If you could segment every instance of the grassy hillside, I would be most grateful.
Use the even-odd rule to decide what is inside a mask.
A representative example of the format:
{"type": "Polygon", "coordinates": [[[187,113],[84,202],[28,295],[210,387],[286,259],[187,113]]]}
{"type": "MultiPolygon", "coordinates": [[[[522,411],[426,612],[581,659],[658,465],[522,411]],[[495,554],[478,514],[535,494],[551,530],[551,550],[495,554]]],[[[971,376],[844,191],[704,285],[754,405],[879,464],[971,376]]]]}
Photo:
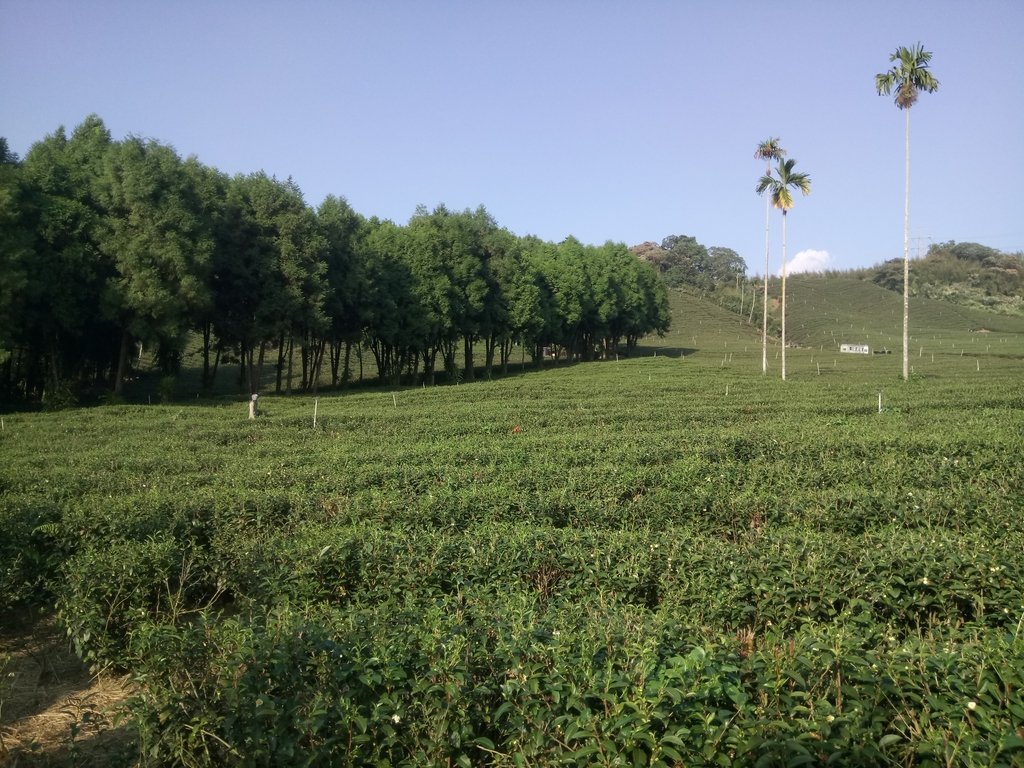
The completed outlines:
{"type": "MultiPolygon", "coordinates": [[[[787,281],[788,376],[792,377],[848,375],[886,384],[899,373],[902,329],[902,297],[867,280],[841,275],[796,275],[787,281]],[[839,353],[839,346],[844,343],[867,344],[874,350],[890,349],[891,354],[863,356],[839,353]]],[[[988,376],[1015,378],[1024,362],[1024,319],[926,298],[910,299],[911,363],[915,377],[940,377],[982,373],[988,376]]],[[[649,345],[662,348],[664,354],[684,354],[694,362],[742,372],[760,372],[761,362],[759,305],[752,324],[735,312],[731,312],[696,293],[685,289],[670,291],[673,327],[663,339],[649,340],[649,345]]],[[[769,337],[769,372],[778,372],[778,338],[769,337]]],[[[774,327],[778,319],[777,301],[770,303],[774,327]]],[[[777,281],[769,296],[778,297],[777,281]]]]}

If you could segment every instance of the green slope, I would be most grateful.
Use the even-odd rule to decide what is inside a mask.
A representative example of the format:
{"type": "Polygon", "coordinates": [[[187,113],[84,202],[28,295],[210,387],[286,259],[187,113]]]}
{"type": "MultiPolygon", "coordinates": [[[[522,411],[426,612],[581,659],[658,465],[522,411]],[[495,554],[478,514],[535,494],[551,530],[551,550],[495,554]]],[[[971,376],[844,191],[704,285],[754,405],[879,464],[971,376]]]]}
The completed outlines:
{"type": "MultiPolygon", "coordinates": [[[[787,282],[787,306],[788,368],[792,375],[821,375],[850,371],[887,376],[899,367],[902,332],[902,297],[869,281],[845,275],[797,275],[787,282]],[[868,344],[873,352],[889,349],[891,354],[852,355],[840,353],[840,344],[868,344]]],[[[952,375],[998,370],[1018,371],[1024,359],[1024,319],[926,298],[910,298],[910,340],[911,362],[915,375],[952,375]]],[[[683,355],[696,363],[746,371],[761,369],[759,305],[751,324],[736,312],[725,309],[696,291],[682,289],[669,291],[673,318],[672,329],[662,339],[651,339],[647,348],[669,355],[683,355]]],[[[770,327],[769,350],[769,373],[778,373],[780,344],[770,327]]],[[[771,300],[772,324],[778,329],[778,300],[771,300]]],[[[772,286],[771,296],[778,297],[778,283],[772,286]]]]}
{"type": "Polygon", "coordinates": [[[648,339],[650,346],[660,346],[668,353],[689,355],[697,353],[706,356],[710,354],[717,356],[728,350],[735,351],[743,347],[752,350],[755,345],[760,349],[761,335],[759,314],[752,324],[747,323],[746,314],[742,317],[737,313],[726,309],[706,297],[704,293],[687,288],[669,290],[669,301],[673,319],[671,328],[662,339],[648,339]]]}
{"type": "MultiPolygon", "coordinates": [[[[898,347],[902,333],[902,297],[868,281],[844,276],[801,275],[790,279],[787,289],[787,301],[789,333],[794,343],[815,344],[835,336],[836,342],[865,343],[880,346],[898,347]]],[[[994,333],[1013,334],[1024,333],[1024,319],[966,307],[938,300],[914,297],[910,301],[911,336],[920,339],[930,336],[958,337],[984,330],[994,333]]]]}

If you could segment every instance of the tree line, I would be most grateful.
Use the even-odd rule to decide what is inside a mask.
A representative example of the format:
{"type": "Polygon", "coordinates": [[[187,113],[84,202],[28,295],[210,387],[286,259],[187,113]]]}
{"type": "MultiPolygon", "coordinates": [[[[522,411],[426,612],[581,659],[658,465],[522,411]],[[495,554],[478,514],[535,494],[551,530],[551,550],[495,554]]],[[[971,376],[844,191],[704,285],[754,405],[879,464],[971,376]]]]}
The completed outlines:
{"type": "Polygon", "coordinates": [[[202,385],[211,388],[222,363],[240,362],[240,387],[255,393],[266,367],[275,369],[277,390],[294,375],[308,391],[327,379],[335,386],[350,380],[353,349],[370,351],[383,382],[420,381],[434,384],[439,371],[468,380],[507,368],[514,345],[522,345],[538,361],[547,347],[579,361],[633,349],[643,335],[666,332],[670,321],[665,285],[653,267],[637,258],[622,244],[586,245],[571,237],[557,244],[501,229],[482,206],[474,211],[419,207],[405,226],[356,213],[342,197],[328,196],[316,209],[306,204],[298,185],[259,173],[229,176],[158,141],[134,136],[116,142],[99,116],[87,117],[69,136],[62,127],[38,142],[19,160],[0,137],[0,391],[6,400],[70,399],[88,387],[120,394],[142,349],[152,352],[165,374],[177,374],[190,339],[201,339],[202,385]]]}

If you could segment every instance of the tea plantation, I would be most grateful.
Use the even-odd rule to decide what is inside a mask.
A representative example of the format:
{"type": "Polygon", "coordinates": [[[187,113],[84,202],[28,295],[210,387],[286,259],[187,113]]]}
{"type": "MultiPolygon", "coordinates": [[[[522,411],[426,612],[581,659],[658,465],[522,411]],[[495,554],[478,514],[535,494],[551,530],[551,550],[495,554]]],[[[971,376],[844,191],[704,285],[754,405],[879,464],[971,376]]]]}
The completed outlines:
{"type": "Polygon", "coordinates": [[[914,376],[899,378],[897,297],[867,282],[793,279],[788,381],[761,374],[760,335],[738,315],[685,294],[674,295],[674,330],[634,358],[541,369],[464,386],[357,390],[310,397],[264,397],[262,416],[249,422],[243,399],[6,414],[0,440],[0,590],[4,609],[52,605],[80,655],[97,668],[129,670],[139,684],[132,710],[142,764],[220,765],[563,766],[1021,765],[1024,744],[1024,322],[932,302],[911,303],[914,376]],[[894,347],[893,355],[843,355],[840,342],[894,347]]]}

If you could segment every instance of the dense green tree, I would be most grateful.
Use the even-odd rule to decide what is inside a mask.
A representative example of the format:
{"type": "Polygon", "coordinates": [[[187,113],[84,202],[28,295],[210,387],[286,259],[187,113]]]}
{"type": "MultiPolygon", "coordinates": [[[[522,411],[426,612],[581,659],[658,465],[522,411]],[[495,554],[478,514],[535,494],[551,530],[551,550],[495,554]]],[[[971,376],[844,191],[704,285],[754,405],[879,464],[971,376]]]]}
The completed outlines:
{"type": "Polygon", "coordinates": [[[587,360],[592,356],[592,345],[596,328],[596,312],[594,293],[586,263],[587,249],[579,240],[570,236],[561,242],[554,251],[554,258],[549,264],[545,273],[554,290],[558,328],[554,342],[566,350],[569,356],[587,360]]]}
{"type": "Polygon", "coordinates": [[[746,273],[746,264],[736,251],[730,248],[719,246],[712,246],[707,248],[708,258],[706,264],[702,266],[702,272],[707,276],[714,287],[725,286],[731,286],[746,273]]]}
{"type": "Polygon", "coordinates": [[[277,342],[279,382],[283,374],[282,367],[290,358],[289,347],[297,336],[303,344],[307,378],[314,375],[319,365],[315,343],[328,327],[324,306],[327,288],[325,279],[327,243],[318,228],[315,213],[306,206],[297,187],[289,181],[282,182],[261,173],[236,177],[230,183],[218,238],[219,257],[215,296],[217,319],[215,330],[219,338],[238,349],[249,391],[258,392],[264,359],[269,344],[277,342]]]}
{"type": "MultiPolygon", "coordinates": [[[[348,380],[350,351],[358,344],[361,377],[363,345],[372,351],[383,382],[422,379],[432,383],[438,356],[451,374],[474,378],[476,347],[483,346],[488,377],[497,358],[505,372],[516,341],[541,361],[545,346],[583,360],[614,353],[623,339],[631,350],[641,335],[668,327],[665,287],[655,269],[635,258],[621,243],[589,247],[570,237],[558,245],[502,230],[486,210],[418,209],[406,227],[361,217],[341,198],[329,196],[316,211],[307,206],[297,185],[258,173],[230,177],[157,141],[132,137],[115,143],[100,118],[91,115],[68,136],[62,128],[35,144],[21,163],[0,139],[0,364],[4,396],[55,399],[100,382],[121,394],[136,353],[153,352],[166,373],[178,370],[190,331],[202,336],[202,386],[211,387],[221,361],[240,361],[240,386],[259,391],[265,355],[277,348],[276,388],[291,390],[296,359],[301,363],[301,388],[316,389],[328,349],[332,384],[348,380]],[[464,366],[455,367],[460,345],[464,366]]],[[[691,238],[682,240],[672,254],[679,268],[714,283],[738,257],[727,249],[706,250],[691,238]],[[686,260],[686,247],[696,245],[702,256],[686,260]]]]}
{"type": "Polygon", "coordinates": [[[641,336],[654,332],[661,334],[667,329],[668,312],[667,293],[664,282],[658,279],[655,269],[650,265],[633,257],[632,253],[621,244],[607,243],[602,248],[608,270],[608,287],[599,286],[598,293],[603,299],[601,303],[601,316],[605,326],[603,353],[607,358],[616,354],[620,342],[625,340],[627,353],[632,352],[641,336]]]}
{"type": "Polygon", "coordinates": [[[218,294],[225,290],[226,262],[235,255],[227,246],[225,223],[229,177],[213,168],[204,165],[192,156],[184,162],[183,171],[188,177],[197,211],[210,237],[209,260],[202,266],[207,289],[204,296],[195,302],[192,321],[193,329],[202,335],[202,365],[201,384],[204,391],[212,387],[221,359],[228,350],[228,345],[214,333],[214,324],[218,307],[218,294]]]}
{"type": "Polygon", "coordinates": [[[229,181],[224,206],[217,230],[217,255],[213,280],[214,296],[214,316],[213,331],[221,344],[237,352],[243,378],[252,394],[258,390],[253,354],[257,346],[270,336],[272,323],[269,314],[271,288],[270,277],[276,262],[272,239],[261,227],[255,212],[252,199],[258,185],[272,183],[265,177],[236,176],[229,181]]]}
{"type": "Polygon", "coordinates": [[[662,336],[668,331],[671,321],[671,313],[669,307],[666,286],[658,277],[654,270],[641,266],[636,275],[638,288],[643,300],[642,305],[636,305],[628,316],[624,328],[627,345],[627,352],[632,352],[642,337],[652,333],[662,336]]]}
{"type": "Polygon", "coordinates": [[[698,242],[695,237],[684,235],[672,235],[663,239],[659,252],[651,248],[649,244],[634,248],[633,252],[650,263],[654,264],[663,275],[666,283],[670,287],[692,286],[704,291],[713,291],[722,286],[733,285],[738,275],[742,275],[746,269],[745,263],[734,250],[718,246],[709,248],[698,242]]]}
{"type": "Polygon", "coordinates": [[[551,310],[550,294],[542,275],[529,257],[526,241],[507,233],[509,241],[496,257],[492,257],[492,272],[499,285],[499,293],[505,320],[504,328],[498,333],[502,374],[506,373],[514,344],[518,343],[535,357],[538,343],[551,310]]]}
{"type": "Polygon", "coordinates": [[[880,95],[890,95],[894,93],[896,106],[905,113],[905,189],[904,212],[904,244],[903,339],[902,372],[905,381],[909,378],[909,202],[910,176],[910,109],[917,100],[919,93],[923,91],[931,93],[938,89],[939,83],[929,70],[932,53],[924,50],[919,43],[911,47],[899,47],[889,58],[893,65],[889,70],[875,76],[876,89],[880,95]]]}
{"type": "Polygon", "coordinates": [[[528,328],[525,332],[525,340],[535,363],[544,364],[544,347],[560,343],[563,326],[555,284],[551,278],[552,265],[557,260],[557,245],[533,236],[527,236],[521,240],[524,262],[531,274],[535,276],[536,293],[535,300],[536,314],[518,321],[527,324],[528,328]]]}
{"type": "Polygon", "coordinates": [[[490,270],[490,254],[484,242],[497,228],[493,219],[482,206],[474,212],[464,211],[459,214],[442,213],[442,230],[445,234],[444,244],[447,259],[452,269],[454,293],[453,320],[463,342],[465,380],[472,381],[475,377],[474,345],[479,340],[489,335],[493,325],[490,309],[496,288],[495,282],[490,270]]]}
{"type": "Polygon", "coordinates": [[[804,195],[810,194],[811,177],[805,173],[794,172],[795,160],[791,159],[784,161],[780,160],[777,169],[778,178],[768,175],[762,177],[757,187],[758,194],[769,193],[772,205],[782,211],[783,218],[782,237],[781,313],[781,343],[782,347],[781,378],[785,381],[786,375],[786,286],[787,266],[786,261],[787,213],[793,207],[792,189],[798,189],[804,195]]]}
{"type": "Polygon", "coordinates": [[[106,214],[97,189],[112,143],[109,132],[98,116],[90,115],[68,136],[62,127],[31,147],[23,164],[24,179],[31,188],[29,194],[35,226],[35,251],[29,280],[21,300],[21,342],[26,350],[27,390],[41,393],[44,399],[64,400],[78,384],[93,382],[115,372],[120,334],[113,320],[106,284],[116,275],[114,264],[101,253],[98,245],[106,214]]]}
{"type": "Polygon", "coordinates": [[[327,293],[325,299],[325,311],[330,323],[329,335],[331,379],[332,386],[350,379],[350,355],[353,344],[359,343],[364,323],[362,304],[366,290],[363,254],[365,234],[365,219],[351,208],[345,199],[329,195],[317,209],[318,223],[326,244],[326,273],[327,293]]]}
{"type": "Polygon", "coordinates": [[[9,149],[6,140],[0,136],[0,369],[3,373],[2,380],[3,394],[10,399],[18,388],[25,395],[24,387],[15,387],[15,355],[22,351],[22,318],[25,311],[24,302],[29,284],[35,246],[35,212],[30,190],[25,182],[19,160],[9,149]]]}
{"type": "Polygon", "coordinates": [[[661,247],[666,253],[661,265],[661,269],[668,287],[679,287],[683,285],[690,285],[706,290],[713,290],[713,285],[705,278],[704,271],[708,257],[707,248],[690,235],[670,235],[662,240],[661,247]]]}
{"type": "Polygon", "coordinates": [[[99,229],[98,250],[115,268],[105,287],[105,306],[121,332],[114,393],[121,394],[132,342],[159,345],[166,372],[174,372],[192,320],[210,303],[208,271],[214,246],[212,228],[190,177],[175,150],[154,141],[131,138],[110,147],[98,185],[105,212],[99,229]]]}
{"type": "Polygon", "coordinates": [[[374,357],[380,380],[398,385],[403,370],[407,369],[422,345],[423,329],[427,328],[426,312],[416,293],[415,277],[407,259],[411,243],[409,230],[388,221],[379,221],[374,218],[369,220],[365,254],[365,263],[367,292],[364,308],[366,326],[365,337],[374,357]]]}
{"type": "Polygon", "coordinates": [[[417,322],[415,342],[418,356],[422,363],[425,381],[432,384],[435,380],[436,360],[440,353],[449,376],[454,376],[456,371],[455,355],[460,332],[456,320],[456,307],[460,301],[453,264],[449,234],[446,229],[449,212],[440,206],[431,214],[421,207],[410,221],[406,231],[407,246],[399,255],[405,262],[412,276],[412,293],[416,296],[417,322]]]}

